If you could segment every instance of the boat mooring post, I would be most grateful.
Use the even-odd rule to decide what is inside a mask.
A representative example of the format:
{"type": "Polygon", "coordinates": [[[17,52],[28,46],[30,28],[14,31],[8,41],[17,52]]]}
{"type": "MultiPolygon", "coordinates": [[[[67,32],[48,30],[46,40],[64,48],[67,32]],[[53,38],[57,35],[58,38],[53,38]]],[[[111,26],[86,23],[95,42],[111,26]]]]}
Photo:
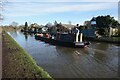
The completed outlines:
{"type": "Polygon", "coordinates": [[[76,35],[76,42],[78,42],[78,38],[79,34],[78,32],[76,35]]]}

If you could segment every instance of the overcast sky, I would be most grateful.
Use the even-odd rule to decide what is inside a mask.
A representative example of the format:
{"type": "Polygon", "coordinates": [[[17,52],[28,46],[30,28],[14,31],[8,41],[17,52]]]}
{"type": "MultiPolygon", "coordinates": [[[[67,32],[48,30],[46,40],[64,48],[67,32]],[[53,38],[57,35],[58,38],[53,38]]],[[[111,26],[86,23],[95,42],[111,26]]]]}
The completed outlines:
{"type": "Polygon", "coordinates": [[[55,19],[58,22],[64,23],[68,23],[70,20],[72,23],[73,24],[78,24],[76,23],[82,24],[85,22],[83,21],[89,20],[93,17],[95,17],[101,15],[110,15],[116,19],[118,19],[118,2],[119,0],[85,0],[59,0],[61,1],[55,0],[28,0],[30,1],[24,0],[6,0],[9,2],[6,2],[4,6],[4,11],[3,9],[2,13],[4,16],[4,21],[2,21],[2,25],[8,25],[12,22],[14,21],[20,23],[18,24],[23,24],[27,21],[28,23],[32,23],[45,24],[49,22],[54,23],[55,19]]]}

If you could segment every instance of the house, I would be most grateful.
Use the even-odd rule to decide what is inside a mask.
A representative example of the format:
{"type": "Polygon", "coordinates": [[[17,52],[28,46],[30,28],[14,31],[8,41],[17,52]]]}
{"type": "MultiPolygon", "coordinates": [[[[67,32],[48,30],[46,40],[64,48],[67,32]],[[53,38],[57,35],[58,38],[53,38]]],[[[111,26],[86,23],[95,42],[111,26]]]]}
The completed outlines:
{"type": "Polygon", "coordinates": [[[96,28],[96,23],[97,25],[96,21],[96,18],[94,17],[90,20],[90,24],[92,28],[96,28]]]}
{"type": "Polygon", "coordinates": [[[84,27],[81,32],[82,32],[84,37],[92,37],[92,38],[96,37],[96,19],[94,17],[89,21],[85,21],[84,23],[84,27]]]}
{"type": "Polygon", "coordinates": [[[75,27],[75,25],[69,24],[62,24],[63,26],[70,30],[75,27]]]}
{"type": "Polygon", "coordinates": [[[32,32],[37,32],[39,25],[36,23],[32,24],[31,23],[29,30],[32,32]]]}
{"type": "Polygon", "coordinates": [[[57,24],[51,27],[49,27],[49,32],[54,34],[58,32],[59,33],[69,32],[69,28],[68,28],[62,24],[57,24]]]}
{"type": "Polygon", "coordinates": [[[109,36],[118,36],[119,32],[118,34],[119,31],[119,28],[115,27],[110,27],[109,30],[109,36]]]}
{"type": "Polygon", "coordinates": [[[42,33],[46,33],[48,31],[48,27],[42,27],[41,31],[42,29],[42,33]]]}
{"type": "Polygon", "coordinates": [[[61,24],[57,24],[56,26],[57,30],[57,32],[62,32],[60,33],[67,32],[70,30],[61,24]]]}

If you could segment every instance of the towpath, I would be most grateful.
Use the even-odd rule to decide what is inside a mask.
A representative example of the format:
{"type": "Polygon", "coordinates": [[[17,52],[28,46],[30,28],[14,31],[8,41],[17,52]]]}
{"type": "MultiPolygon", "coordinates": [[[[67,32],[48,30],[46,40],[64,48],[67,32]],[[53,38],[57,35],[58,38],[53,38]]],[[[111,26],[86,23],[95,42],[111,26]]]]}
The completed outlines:
{"type": "Polygon", "coordinates": [[[0,80],[2,77],[2,28],[0,26],[0,80]]]}

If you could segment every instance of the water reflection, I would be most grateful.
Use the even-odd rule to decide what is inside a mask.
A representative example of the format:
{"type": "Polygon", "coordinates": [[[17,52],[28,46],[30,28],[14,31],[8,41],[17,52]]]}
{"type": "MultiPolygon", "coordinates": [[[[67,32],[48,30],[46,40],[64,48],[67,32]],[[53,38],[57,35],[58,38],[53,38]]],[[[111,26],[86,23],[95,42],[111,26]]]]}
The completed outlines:
{"type": "Polygon", "coordinates": [[[26,42],[28,38],[28,36],[34,37],[34,35],[36,34],[32,33],[23,32],[26,42]]]}
{"type": "Polygon", "coordinates": [[[7,33],[12,35],[12,37],[16,38],[18,36],[18,32],[16,31],[11,31],[13,32],[9,32],[7,33]]]}
{"type": "Polygon", "coordinates": [[[10,34],[18,43],[22,47],[34,58],[37,64],[41,66],[54,77],[57,78],[104,78],[109,77],[109,78],[113,77],[117,77],[118,69],[118,56],[117,51],[120,47],[113,44],[103,43],[98,43],[92,42],[92,43],[89,47],[83,48],[70,48],[57,46],[48,44],[49,43],[45,43],[39,40],[35,40],[34,38],[34,34],[26,35],[24,37],[24,34],[19,32],[18,31],[16,36],[16,32],[10,32],[10,34]]]}
{"type": "Polygon", "coordinates": [[[28,33],[26,32],[24,32],[24,35],[27,42],[28,37],[28,33]]]}
{"type": "Polygon", "coordinates": [[[32,33],[29,34],[31,35],[29,36],[34,37],[34,34],[32,33]]]}

